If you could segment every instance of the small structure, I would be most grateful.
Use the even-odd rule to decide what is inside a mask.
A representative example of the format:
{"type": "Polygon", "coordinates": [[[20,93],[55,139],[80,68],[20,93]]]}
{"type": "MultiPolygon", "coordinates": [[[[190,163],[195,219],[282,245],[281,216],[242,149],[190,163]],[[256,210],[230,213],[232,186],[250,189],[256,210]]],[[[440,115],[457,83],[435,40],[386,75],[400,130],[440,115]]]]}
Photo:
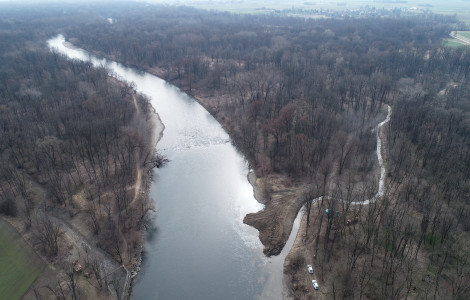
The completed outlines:
{"type": "Polygon", "coordinates": [[[333,215],[338,216],[339,212],[335,210],[326,209],[325,212],[327,216],[333,215]]]}
{"type": "Polygon", "coordinates": [[[78,260],[74,262],[73,267],[74,272],[78,273],[82,272],[83,268],[81,264],[78,261],[78,260]]]}

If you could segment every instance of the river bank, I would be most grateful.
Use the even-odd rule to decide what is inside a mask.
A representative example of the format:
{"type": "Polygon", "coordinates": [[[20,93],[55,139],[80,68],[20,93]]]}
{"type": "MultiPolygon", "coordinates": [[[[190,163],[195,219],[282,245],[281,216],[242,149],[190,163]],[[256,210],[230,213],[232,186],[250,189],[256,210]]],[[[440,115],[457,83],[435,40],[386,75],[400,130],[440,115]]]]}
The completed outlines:
{"type": "MultiPolygon", "coordinates": [[[[255,172],[249,172],[248,179],[254,190],[254,196],[257,201],[265,206],[262,211],[247,214],[243,220],[244,223],[253,227],[259,231],[259,237],[264,247],[263,252],[268,257],[275,255],[279,255],[288,239],[291,232],[294,221],[303,204],[302,196],[308,188],[308,183],[301,181],[294,182],[287,176],[283,174],[270,174],[260,178],[256,177],[255,172]]],[[[210,95],[196,88],[189,89],[183,81],[173,80],[168,81],[175,85],[183,91],[191,96],[207,110],[210,114],[214,116],[226,131],[231,135],[231,121],[219,108],[221,102],[230,98],[230,96],[225,94],[214,94],[210,95]]],[[[166,72],[163,68],[155,67],[150,68],[144,68],[145,71],[158,77],[166,80],[166,72]]],[[[97,53],[97,55],[103,55],[103,53],[97,53]]]]}
{"type": "MultiPolygon", "coordinates": [[[[258,178],[253,170],[246,175],[248,180],[252,186],[255,199],[265,206],[262,210],[245,215],[242,222],[257,229],[259,233],[259,238],[264,247],[263,252],[270,260],[270,276],[266,279],[266,285],[259,299],[286,299],[291,297],[292,292],[289,288],[288,277],[284,275],[285,260],[296,237],[298,230],[298,224],[294,227],[294,223],[298,218],[299,224],[302,217],[299,213],[304,204],[303,195],[308,188],[308,183],[300,181],[294,183],[288,176],[281,174],[271,174],[258,178]],[[288,248],[284,248],[290,237],[291,241],[288,248]]],[[[228,99],[228,95],[208,95],[197,89],[188,90],[187,86],[179,82],[170,81],[192,97],[217,119],[225,130],[230,133],[230,120],[218,108],[223,97],[228,99]]],[[[165,78],[165,71],[161,68],[143,68],[147,72],[163,79],[165,78]]],[[[99,56],[104,53],[94,53],[99,56]]]]}
{"type": "Polygon", "coordinates": [[[194,100],[174,86],[149,74],[94,57],[82,51],[66,51],[69,57],[76,57],[81,60],[90,57],[94,65],[107,64],[117,77],[135,83],[136,90],[149,96],[153,107],[157,110],[167,126],[160,148],[160,153],[171,160],[171,164],[155,173],[155,179],[151,185],[151,197],[156,200],[153,205],[158,206],[159,217],[151,221],[157,230],[158,238],[154,240],[155,234],[149,233],[145,245],[145,262],[141,273],[134,282],[133,296],[144,299],[157,293],[163,298],[185,297],[199,289],[201,297],[218,294],[231,298],[249,298],[259,294],[263,285],[259,283],[260,276],[266,276],[265,260],[260,254],[261,247],[255,229],[240,222],[247,213],[260,210],[261,207],[252,196],[252,188],[246,180],[248,165],[242,156],[229,141],[229,136],[201,105],[196,104],[194,100]],[[184,289],[173,287],[175,276],[182,280],[181,275],[174,272],[196,262],[200,266],[194,270],[199,278],[190,275],[193,270],[186,270],[186,277],[191,277],[191,282],[187,282],[184,289]],[[230,273],[219,274],[220,264],[212,264],[217,259],[235,266],[230,273]],[[180,224],[189,224],[195,231],[191,234],[192,230],[180,230],[180,224]],[[181,247],[181,240],[192,245],[190,253],[185,247],[181,247]],[[205,232],[207,243],[198,238],[199,232],[205,232]],[[200,289],[208,284],[220,281],[216,287],[200,289]],[[175,251],[186,253],[175,261],[175,251]],[[214,185],[215,179],[220,185],[220,190],[214,185]],[[226,282],[236,282],[227,287],[226,282]],[[202,213],[194,213],[204,207],[202,213]],[[179,182],[177,188],[174,182],[179,182]]]}
{"type": "MultiPolygon", "coordinates": [[[[248,214],[243,220],[245,224],[252,226],[258,230],[260,240],[264,246],[263,253],[267,256],[278,255],[281,251],[288,239],[295,219],[303,204],[302,195],[307,189],[308,184],[302,181],[294,182],[287,176],[282,174],[271,174],[257,179],[251,183],[255,182],[257,187],[255,197],[258,202],[265,205],[264,209],[258,212],[248,214]]],[[[230,96],[225,94],[208,94],[199,89],[195,88],[190,89],[183,81],[169,78],[166,70],[160,67],[141,67],[144,71],[165,80],[176,86],[192,97],[207,110],[210,114],[216,118],[225,130],[230,134],[231,120],[227,118],[219,108],[221,102],[230,98],[230,96]]],[[[95,51],[80,44],[79,46],[93,54],[101,57],[105,57],[112,60],[116,60],[116,57],[108,55],[99,51],[95,51]]],[[[68,40],[74,45],[79,41],[72,38],[68,40]]]]}
{"type": "MultiPolygon", "coordinates": [[[[47,138],[37,135],[24,144],[40,154],[42,143],[49,143],[53,156],[60,153],[60,163],[53,164],[56,177],[52,177],[47,164],[40,164],[48,158],[40,157],[35,166],[26,160],[32,156],[24,155],[21,167],[12,163],[11,169],[21,180],[23,197],[14,199],[18,209],[2,218],[15,228],[30,248],[35,251],[47,267],[25,293],[24,298],[47,298],[54,294],[61,293],[63,297],[97,299],[127,298],[130,284],[130,273],[140,263],[141,249],[145,240],[141,224],[149,210],[149,195],[152,166],[149,162],[157,143],[161,139],[164,127],[158,115],[151,108],[148,100],[135,92],[131,87],[112,77],[108,77],[105,69],[95,70],[76,62],[67,62],[55,55],[57,65],[50,68],[65,72],[72,70],[75,76],[68,80],[83,87],[90,84],[80,99],[74,101],[74,112],[84,118],[80,119],[82,132],[71,125],[77,118],[64,113],[63,120],[57,122],[58,132],[50,129],[47,138]],[[81,77],[76,74],[85,74],[95,79],[93,88],[85,75],[81,77]],[[84,147],[85,134],[90,145],[84,147]]],[[[65,112],[71,111],[68,101],[61,98],[57,105],[65,112]]],[[[70,99],[79,98],[70,95],[70,99]]],[[[54,118],[49,118],[54,125],[54,118]]],[[[31,262],[32,266],[39,263],[31,262]]]]}

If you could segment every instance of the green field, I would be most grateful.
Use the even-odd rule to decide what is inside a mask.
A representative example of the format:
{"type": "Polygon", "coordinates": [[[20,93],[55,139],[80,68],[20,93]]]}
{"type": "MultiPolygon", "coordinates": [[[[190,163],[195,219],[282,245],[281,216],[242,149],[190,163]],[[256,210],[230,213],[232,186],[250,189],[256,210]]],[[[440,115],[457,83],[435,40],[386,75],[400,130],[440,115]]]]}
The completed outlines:
{"type": "Polygon", "coordinates": [[[31,248],[9,224],[0,219],[0,298],[5,299],[20,299],[30,286],[41,273],[45,266],[41,259],[37,256],[31,248]]]}
{"type": "Polygon", "coordinates": [[[458,33],[457,31],[458,35],[462,36],[466,38],[470,38],[470,31],[458,31],[458,33]]]}
{"type": "Polygon", "coordinates": [[[446,47],[455,48],[461,47],[466,46],[458,42],[456,42],[452,40],[445,39],[442,41],[442,45],[446,47]]]}

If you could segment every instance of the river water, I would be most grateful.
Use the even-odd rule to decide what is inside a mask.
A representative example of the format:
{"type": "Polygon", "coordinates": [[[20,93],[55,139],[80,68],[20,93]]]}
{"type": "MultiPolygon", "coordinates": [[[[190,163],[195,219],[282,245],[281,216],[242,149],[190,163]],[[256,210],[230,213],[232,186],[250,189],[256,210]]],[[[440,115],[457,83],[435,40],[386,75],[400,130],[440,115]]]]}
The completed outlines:
{"type": "Polygon", "coordinates": [[[60,35],[48,41],[49,47],[56,49],[70,58],[82,60],[90,60],[93,64],[106,66],[116,78],[135,83],[136,90],[148,96],[165,126],[164,134],[156,148],[171,161],[164,167],[155,171],[155,177],[149,194],[155,201],[157,213],[154,223],[156,231],[147,237],[144,262],[133,288],[133,299],[242,299],[281,298],[282,292],[282,271],[283,257],[269,259],[263,256],[257,230],[242,223],[245,214],[264,208],[253,198],[253,190],[247,179],[248,167],[244,158],[231,143],[229,136],[212,116],[192,98],[156,76],[127,67],[112,61],[91,56],[84,50],[64,46],[64,37],[60,35]]]}

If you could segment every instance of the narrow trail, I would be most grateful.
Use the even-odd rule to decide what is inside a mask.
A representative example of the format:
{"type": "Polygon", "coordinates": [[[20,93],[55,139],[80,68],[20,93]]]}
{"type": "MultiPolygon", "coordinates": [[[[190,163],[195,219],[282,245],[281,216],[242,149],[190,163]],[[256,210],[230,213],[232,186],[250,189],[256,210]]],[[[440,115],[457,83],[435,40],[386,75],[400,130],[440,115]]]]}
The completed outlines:
{"type": "Polygon", "coordinates": [[[138,199],[142,184],[142,170],[139,166],[138,163],[136,167],[137,176],[136,181],[134,187],[134,194],[133,198],[130,203],[130,205],[133,205],[136,200],[138,199]]]}
{"type": "Polygon", "coordinates": [[[135,95],[133,95],[133,102],[136,109],[137,113],[140,113],[140,110],[138,106],[137,101],[135,97],[135,95]]]}
{"type": "MultiPolygon", "coordinates": [[[[378,124],[376,128],[377,143],[376,152],[380,169],[380,176],[377,193],[369,200],[350,202],[350,205],[367,205],[375,202],[381,198],[384,194],[385,168],[382,153],[382,140],[380,134],[382,127],[390,121],[392,112],[391,107],[387,105],[388,112],[385,120],[378,124]]],[[[269,259],[269,263],[273,263],[273,266],[283,265],[287,256],[290,252],[292,247],[297,241],[299,231],[302,215],[305,212],[304,205],[299,211],[295,219],[289,238],[281,252],[278,256],[274,256],[269,259]]],[[[290,297],[284,293],[288,292],[283,288],[282,294],[276,295],[273,292],[279,284],[285,285],[283,274],[283,267],[279,270],[272,267],[272,274],[268,279],[265,285],[263,292],[259,298],[262,299],[290,299],[290,297]]],[[[333,197],[324,195],[313,199],[312,205],[318,201],[324,199],[335,199],[333,197]]],[[[345,202],[345,200],[339,199],[335,200],[345,202]]]]}
{"type": "MultiPolygon", "coordinates": [[[[136,181],[134,187],[134,196],[131,202],[130,201],[130,205],[133,205],[136,200],[138,199],[142,184],[142,169],[139,164],[140,159],[139,154],[137,151],[136,156],[137,154],[136,163],[136,170],[137,176],[136,181]]],[[[140,117],[140,111],[135,95],[133,95],[133,101],[136,111],[137,118],[138,117],[140,117]]]]}
{"type": "MultiPolygon", "coordinates": [[[[33,181],[35,185],[39,187],[43,192],[44,196],[40,203],[36,207],[34,215],[36,219],[47,214],[49,218],[59,225],[62,233],[69,242],[74,245],[78,252],[85,257],[88,257],[89,252],[93,259],[99,262],[101,266],[103,274],[100,274],[102,278],[110,276],[118,270],[124,267],[124,283],[120,293],[122,295],[117,297],[120,298],[125,297],[128,293],[131,277],[127,269],[102,249],[89,240],[77,230],[66,220],[59,215],[52,212],[48,213],[44,211],[42,203],[45,201],[47,191],[41,187],[37,183],[33,181]]],[[[140,158],[137,150],[136,169],[137,178],[134,187],[134,194],[131,205],[138,199],[142,184],[142,170],[139,164],[140,158]]],[[[136,111],[137,118],[141,113],[135,96],[133,94],[133,101],[136,111]]]]}
{"type": "MultiPolygon", "coordinates": [[[[27,176],[31,184],[42,193],[42,197],[38,204],[36,204],[32,214],[33,221],[36,221],[43,217],[47,217],[60,227],[60,232],[69,242],[75,246],[78,252],[85,257],[87,252],[92,254],[93,259],[100,262],[103,271],[102,278],[105,274],[109,274],[112,272],[110,271],[122,266],[107,253],[90,241],[70,224],[69,222],[65,220],[58,214],[53,211],[46,211],[44,206],[48,194],[47,190],[32,178],[33,177],[27,176]]],[[[40,253],[36,252],[46,263],[52,270],[56,270],[56,267],[44,256],[40,253]]],[[[30,246],[34,249],[32,245],[30,246]]]]}
{"type": "MultiPolygon", "coordinates": [[[[376,148],[376,152],[380,168],[380,176],[379,180],[377,193],[371,198],[363,201],[359,201],[349,202],[350,205],[367,205],[375,202],[379,199],[384,195],[385,167],[383,162],[382,149],[382,143],[380,135],[381,128],[390,121],[392,110],[391,112],[391,107],[387,104],[388,112],[385,120],[378,124],[376,128],[377,144],[376,148]]],[[[340,199],[336,199],[330,196],[323,195],[317,198],[313,199],[313,203],[314,203],[322,199],[330,199],[345,202],[347,201],[340,199]]]]}

